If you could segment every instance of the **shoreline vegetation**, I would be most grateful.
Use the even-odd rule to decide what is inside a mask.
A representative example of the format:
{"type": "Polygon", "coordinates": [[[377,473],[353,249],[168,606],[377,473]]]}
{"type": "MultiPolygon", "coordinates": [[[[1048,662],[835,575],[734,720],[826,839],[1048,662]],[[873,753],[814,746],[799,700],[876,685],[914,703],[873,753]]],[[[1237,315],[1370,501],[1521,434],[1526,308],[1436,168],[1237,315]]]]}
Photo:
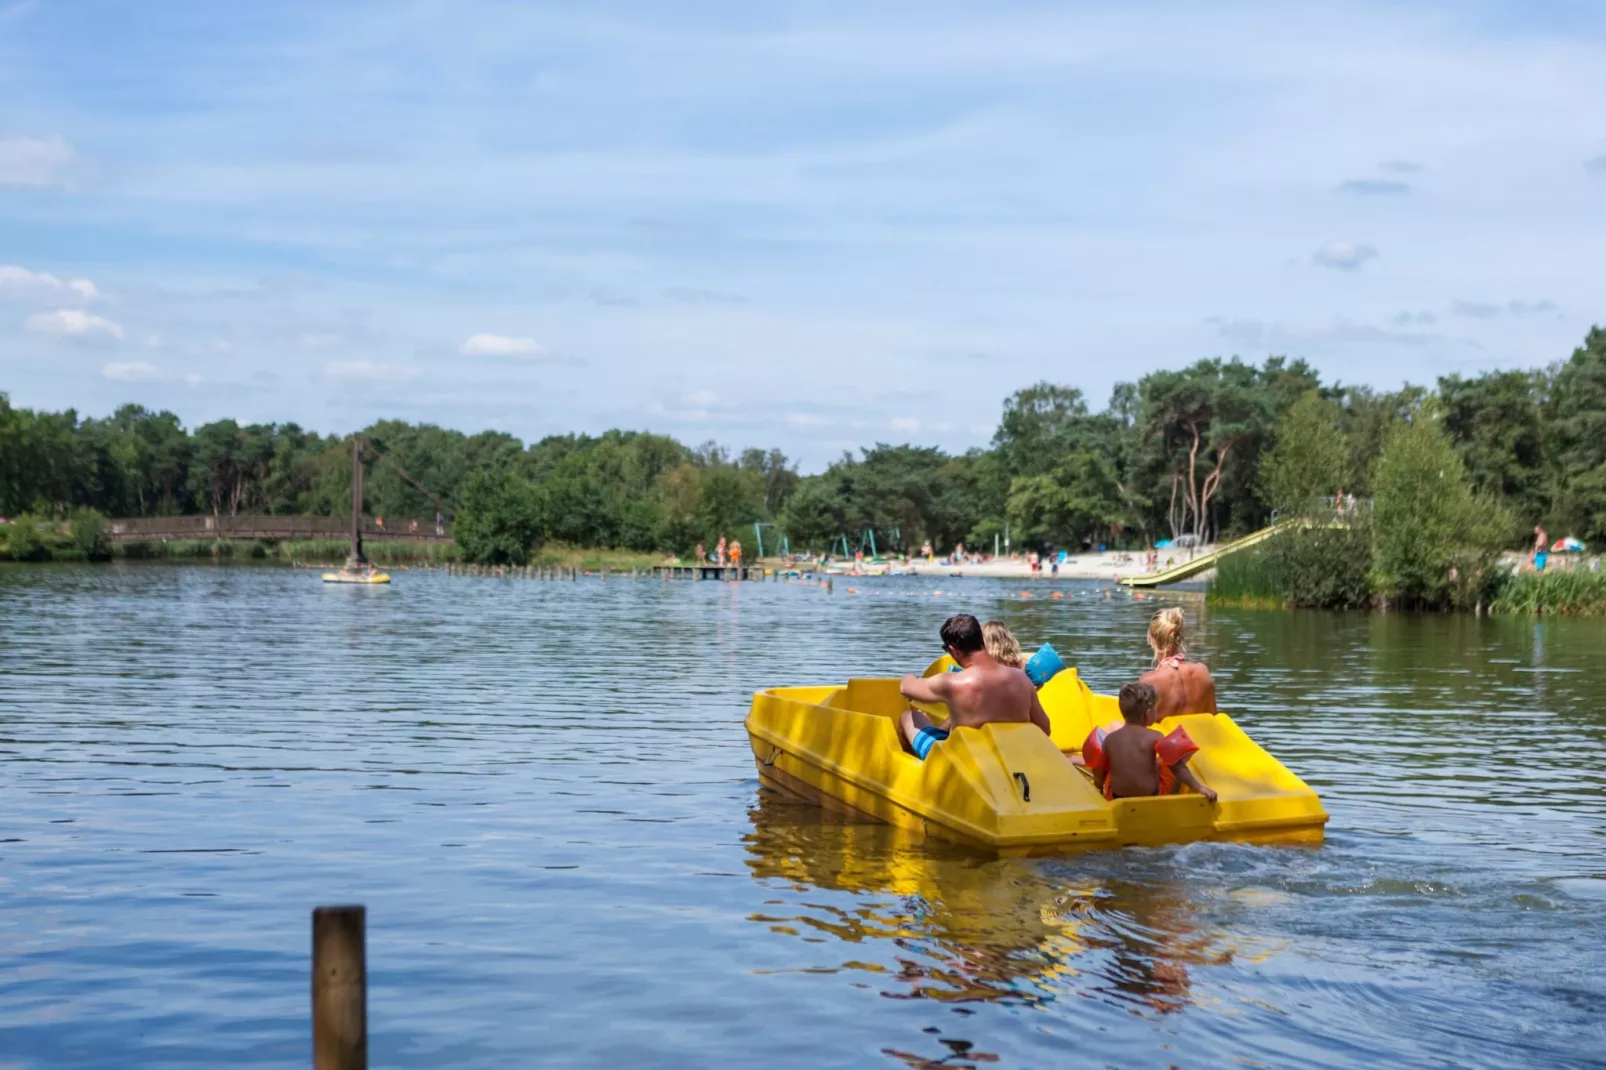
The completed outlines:
{"type": "MultiPolygon", "coordinates": [[[[1272,543],[1230,555],[1220,562],[1204,596],[1213,607],[1257,610],[1387,608],[1369,597],[1363,561],[1368,535],[1354,528],[1314,528],[1277,537],[1272,543]]],[[[236,539],[106,542],[104,518],[80,514],[66,524],[35,523],[34,530],[13,542],[19,525],[0,525],[0,562],[66,563],[117,560],[142,561],[258,563],[308,568],[334,567],[343,563],[349,544],[339,539],[289,540],[236,539]]],[[[1606,616],[1606,578],[1597,557],[1540,572],[1522,569],[1522,559],[1509,554],[1494,569],[1484,593],[1488,600],[1473,609],[1493,615],[1566,616],[1606,616]]],[[[539,568],[555,567],[586,572],[644,570],[676,560],[670,555],[592,548],[546,546],[531,554],[526,564],[539,568]]],[[[364,549],[374,564],[389,568],[433,568],[468,563],[454,542],[372,541],[364,549]]]]}
{"type": "MultiPolygon", "coordinates": [[[[968,560],[977,553],[1173,553],[1258,531],[1275,519],[1299,519],[1255,556],[1222,560],[1215,597],[1310,608],[1594,613],[1593,579],[1512,578],[1501,560],[1546,538],[1575,537],[1596,553],[1606,544],[1606,330],[1596,327],[1567,358],[1543,370],[1494,371],[1390,391],[1327,382],[1303,359],[1210,358],[1117,385],[1101,411],[1073,386],[1040,381],[1007,397],[989,446],[955,454],[924,445],[877,443],[807,476],[780,450],[685,444],[665,435],[633,431],[551,435],[529,444],[502,432],[465,433],[386,419],[359,431],[364,514],[397,525],[451,523],[452,548],[371,546],[377,563],[448,560],[477,565],[578,564],[621,553],[646,562],[740,538],[746,561],[792,551],[844,559],[913,555],[968,560]]],[[[300,560],[329,555],[328,547],[287,544],[109,545],[92,517],[346,515],[351,507],[352,439],[281,424],[210,423],[187,429],[175,414],[126,405],[104,419],[16,408],[0,393],[0,518],[8,558],[186,556],[300,560]]]]}
{"type": "MultiPolygon", "coordinates": [[[[312,567],[343,565],[350,545],[342,539],[279,540],[263,539],[191,539],[108,541],[84,536],[86,526],[96,523],[95,518],[79,517],[78,528],[35,521],[33,529],[19,539],[14,538],[25,524],[0,525],[0,562],[97,562],[114,560],[191,562],[200,561],[256,562],[312,567]]],[[[645,569],[668,562],[666,555],[606,549],[547,546],[531,554],[527,563],[537,567],[560,567],[584,571],[645,569]]],[[[456,543],[370,540],[364,543],[364,554],[376,565],[388,567],[434,567],[466,561],[456,543]]]]}

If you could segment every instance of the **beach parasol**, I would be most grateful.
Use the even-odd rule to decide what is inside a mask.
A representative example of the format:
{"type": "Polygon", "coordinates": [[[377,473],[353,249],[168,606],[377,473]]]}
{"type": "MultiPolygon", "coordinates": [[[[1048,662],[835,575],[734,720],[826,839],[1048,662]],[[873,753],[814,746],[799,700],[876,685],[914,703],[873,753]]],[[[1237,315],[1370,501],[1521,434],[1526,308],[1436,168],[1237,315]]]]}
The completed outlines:
{"type": "Polygon", "coordinates": [[[1551,552],[1583,552],[1585,548],[1584,544],[1572,535],[1556,541],[1551,548],[1551,552]]]}

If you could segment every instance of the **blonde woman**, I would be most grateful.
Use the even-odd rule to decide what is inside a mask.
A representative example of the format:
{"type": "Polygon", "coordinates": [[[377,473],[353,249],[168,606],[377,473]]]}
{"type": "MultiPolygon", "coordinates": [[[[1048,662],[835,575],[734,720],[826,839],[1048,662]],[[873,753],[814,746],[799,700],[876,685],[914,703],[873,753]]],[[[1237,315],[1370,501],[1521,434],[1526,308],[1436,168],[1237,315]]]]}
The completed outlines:
{"type": "Polygon", "coordinates": [[[1152,616],[1148,632],[1148,641],[1153,653],[1154,667],[1139,679],[1153,686],[1158,696],[1154,714],[1156,720],[1188,713],[1217,713],[1214,681],[1207,667],[1200,663],[1187,661],[1184,633],[1184,614],[1180,607],[1172,607],[1158,611],[1152,616]]]}
{"type": "Polygon", "coordinates": [[[982,627],[985,650],[996,662],[1013,668],[1024,669],[1026,661],[1018,641],[1002,621],[991,620],[984,623],[982,627]]]}

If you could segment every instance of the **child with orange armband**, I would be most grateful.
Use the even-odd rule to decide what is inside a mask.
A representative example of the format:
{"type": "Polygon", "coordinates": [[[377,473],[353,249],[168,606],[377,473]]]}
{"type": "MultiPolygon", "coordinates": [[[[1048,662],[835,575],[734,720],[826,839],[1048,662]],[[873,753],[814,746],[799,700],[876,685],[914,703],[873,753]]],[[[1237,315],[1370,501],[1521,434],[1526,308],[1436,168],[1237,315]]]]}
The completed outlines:
{"type": "Polygon", "coordinates": [[[1087,768],[1092,772],[1095,784],[1108,799],[1171,794],[1179,781],[1212,802],[1217,800],[1217,793],[1201,783],[1187,765],[1187,761],[1198,748],[1180,726],[1165,736],[1149,727],[1158,697],[1153,685],[1137,682],[1122,686],[1118,699],[1124,725],[1113,731],[1095,729],[1083,744],[1082,757],[1087,768]]]}

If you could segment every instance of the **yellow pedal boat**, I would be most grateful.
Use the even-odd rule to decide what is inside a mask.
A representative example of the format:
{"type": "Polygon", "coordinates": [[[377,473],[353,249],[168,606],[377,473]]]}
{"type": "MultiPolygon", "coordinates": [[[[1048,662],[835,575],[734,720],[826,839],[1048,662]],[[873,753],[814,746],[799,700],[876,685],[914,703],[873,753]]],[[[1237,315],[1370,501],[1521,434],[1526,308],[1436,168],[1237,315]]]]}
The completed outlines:
{"type": "Polygon", "coordinates": [[[938,837],[1003,849],[1117,846],[1216,839],[1246,839],[1301,842],[1320,841],[1327,816],[1315,792],[1244,733],[1225,713],[1169,718],[1156,727],[1164,733],[1181,724],[1199,748],[1189,767],[1219,795],[1215,804],[1193,793],[1106,801],[1085,771],[1068,760],[1095,726],[1120,720],[1115,697],[1094,694],[1070,667],[1053,677],[1038,693],[1052,724],[1051,737],[1029,724],[1000,724],[958,729],[922,762],[902,748],[895,719],[906,706],[897,679],[853,678],[844,685],[775,688],[756,693],[746,723],[761,782],[821,803],[938,837]]]}
{"type": "Polygon", "coordinates": [[[324,583],[367,584],[387,584],[391,582],[391,578],[388,573],[376,570],[360,571],[352,571],[343,570],[335,572],[326,572],[321,575],[324,583]]]}

